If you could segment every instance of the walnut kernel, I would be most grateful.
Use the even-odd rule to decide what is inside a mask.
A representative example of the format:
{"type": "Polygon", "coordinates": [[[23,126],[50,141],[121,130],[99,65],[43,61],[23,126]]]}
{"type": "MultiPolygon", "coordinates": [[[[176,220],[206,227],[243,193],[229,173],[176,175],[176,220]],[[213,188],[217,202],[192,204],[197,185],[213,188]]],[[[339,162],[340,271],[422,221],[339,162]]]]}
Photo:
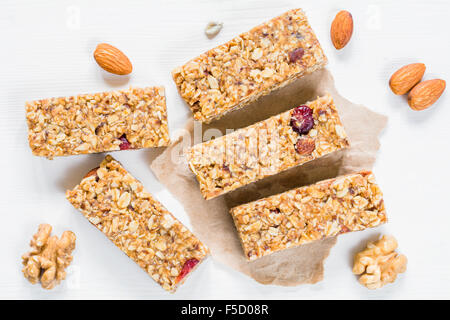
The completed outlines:
{"type": "Polygon", "coordinates": [[[369,242],[366,249],[360,252],[355,255],[353,270],[353,274],[361,275],[358,281],[369,289],[375,289],[380,288],[387,284],[395,281],[398,274],[406,271],[407,259],[405,255],[398,254],[395,250],[398,245],[396,239],[392,236],[384,236],[376,242],[369,242]]]}
{"type": "Polygon", "coordinates": [[[70,231],[64,231],[60,239],[56,236],[51,236],[52,227],[48,224],[40,224],[38,230],[30,242],[31,251],[22,256],[24,268],[23,269],[24,276],[33,284],[40,281],[43,288],[47,289],[51,289],[58,284],[66,277],[65,268],[71,263],[72,259],[71,254],[75,247],[75,243],[76,237],[74,233],[70,231]]]}

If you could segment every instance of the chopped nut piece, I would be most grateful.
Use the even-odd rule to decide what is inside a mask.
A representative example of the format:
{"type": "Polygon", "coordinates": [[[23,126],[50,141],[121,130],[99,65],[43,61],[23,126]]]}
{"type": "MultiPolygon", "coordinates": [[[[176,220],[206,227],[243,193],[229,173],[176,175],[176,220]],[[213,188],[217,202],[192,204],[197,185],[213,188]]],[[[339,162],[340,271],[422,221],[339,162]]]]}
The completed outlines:
{"type": "Polygon", "coordinates": [[[62,156],[91,153],[165,146],[169,145],[169,138],[164,87],[148,87],[146,88],[132,88],[125,90],[39,100],[26,103],[26,115],[28,126],[28,138],[30,147],[34,155],[46,157],[50,159],[57,156],[62,156]]]}
{"type": "Polygon", "coordinates": [[[208,82],[211,88],[214,89],[218,89],[219,87],[217,79],[212,76],[208,76],[208,82]]]}
{"type": "Polygon", "coordinates": [[[291,190],[286,192],[232,208],[230,212],[234,220],[247,260],[253,260],[277,251],[348,232],[353,231],[358,231],[377,226],[387,221],[382,194],[371,172],[365,171],[319,182],[315,184],[291,190]],[[337,198],[335,194],[337,189],[354,191],[346,193],[344,197],[337,198]],[[355,205],[355,198],[361,198],[356,202],[359,204],[366,200],[365,206],[362,210],[359,205],[355,205]]]}
{"type": "Polygon", "coordinates": [[[263,50],[261,48],[257,48],[253,50],[251,58],[256,61],[257,60],[261,58],[263,54],[263,50]]]}
{"type": "Polygon", "coordinates": [[[22,256],[24,268],[23,269],[24,276],[33,284],[40,281],[43,288],[47,289],[51,289],[65,279],[66,275],[65,268],[71,263],[72,259],[71,254],[75,247],[76,238],[74,233],[70,231],[64,231],[60,239],[55,236],[50,236],[52,228],[48,223],[39,225],[38,231],[33,237],[30,243],[31,251],[22,256]]]}
{"type": "Polygon", "coordinates": [[[190,261],[202,262],[208,253],[208,249],[185,227],[166,210],[161,203],[156,200],[145,190],[143,185],[126,171],[121,164],[108,155],[102,162],[94,175],[90,172],[74,189],[66,192],[67,199],[96,227],[101,231],[120,249],[142,268],[159,284],[166,290],[173,292],[185,277],[193,268],[186,269],[185,264],[190,261]]]}
{"type": "Polygon", "coordinates": [[[384,236],[376,242],[369,242],[366,249],[356,254],[354,261],[353,273],[357,275],[361,275],[359,279],[360,283],[370,289],[375,289],[380,288],[387,284],[395,281],[398,274],[406,271],[407,260],[406,256],[397,254],[395,251],[398,245],[396,239],[392,236],[384,236]]]}
{"type": "Polygon", "coordinates": [[[340,136],[346,136],[331,95],[326,95],[313,101],[242,129],[237,130],[224,136],[194,146],[187,152],[187,159],[191,170],[195,174],[200,185],[200,190],[205,199],[210,199],[264,178],[321,157],[350,145],[347,139],[340,136]],[[324,117],[323,121],[317,121],[320,116],[324,117]]]}
{"type": "Polygon", "coordinates": [[[299,138],[297,142],[295,147],[297,152],[301,155],[307,155],[312,153],[315,149],[315,142],[313,139],[309,138],[299,138]]]}
{"type": "MultiPolygon", "coordinates": [[[[190,107],[193,113],[194,119],[207,123],[222,116],[228,112],[241,108],[260,97],[288,84],[296,79],[320,69],[326,65],[327,59],[305,15],[301,9],[293,9],[236,37],[228,42],[210,50],[191,60],[184,65],[173,70],[172,75],[180,94],[190,107]],[[209,77],[211,73],[220,84],[220,91],[210,84],[209,77]]],[[[210,29],[216,31],[218,27],[213,25],[210,29]]]]}

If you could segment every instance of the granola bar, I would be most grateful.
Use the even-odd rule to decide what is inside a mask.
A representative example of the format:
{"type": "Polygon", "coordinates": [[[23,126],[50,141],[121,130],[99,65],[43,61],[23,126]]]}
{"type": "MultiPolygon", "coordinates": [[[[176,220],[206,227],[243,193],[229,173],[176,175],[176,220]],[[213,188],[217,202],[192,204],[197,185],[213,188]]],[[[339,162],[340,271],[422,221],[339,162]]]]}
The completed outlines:
{"type": "Polygon", "coordinates": [[[173,70],[172,75],[182,97],[189,105],[193,113],[194,119],[208,123],[212,120],[219,118],[228,112],[242,107],[255,100],[259,97],[285,85],[298,78],[324,67],[327,63],[327,59],[316,37],[307,20],[306,16],[301,9],[293,9],[236,37],[230,41],[206,52],[190,61],[184,65],[173,70]]]}
{"type": "Polygon", "coordinates": [[[313,101],[242,129],[213,140],[195,145],[187,152],[187,159],[191,170],[195,174],[200,185],[201,192],[205,199],[210,199],[266,177],[305,163],[346,147],[349,145],[346,134],[331,96],[326,95],[313,101]]]}
{"type": "Polygon", "coordinates": [[[280,250],[352,231],[359,231],[385,223],[387,219],[381,191],[375,181],[373,173],[367,171],[350,174],[327,180],[322,181],[312,185],[295,189],[236,207],[230,211],[238,231],[245,254],[248,260],[253,260],[280,250]]]}
{"type": "Polygon", "coordinates": [[[159,284],[165,289],[172,292],[184,281],[186,277],[208,254],[208,249],[185,227],[181,223],[144,189],[143,185],[126,171],[121,164],[108,155],[102,162],[99,167],[90,171],[74,189],[66,192],[67,199],[96,227],[101,231],[120,249],[141,267],[159,284]]]}
{"type": "Polygon", "coordinates": [[[50,159],[56,156],[61,156],[131,149],[166,146],[169,144],[169,138],[164,87],[147,87],[145,88],[132,88],[125,90],[39,100],[26,103],[26,117],[28,125],[28,134],[29,144],[34,155],[46,157],[50,159]]]}

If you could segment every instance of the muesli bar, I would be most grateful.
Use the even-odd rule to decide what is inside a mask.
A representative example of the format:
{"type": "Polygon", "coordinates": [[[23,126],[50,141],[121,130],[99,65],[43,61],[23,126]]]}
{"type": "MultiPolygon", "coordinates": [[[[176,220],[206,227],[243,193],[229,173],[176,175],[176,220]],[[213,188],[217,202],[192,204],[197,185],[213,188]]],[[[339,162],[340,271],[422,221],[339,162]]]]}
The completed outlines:
{"type": "Polygon", "coordinates": [[[243,249],[248,260],[253,260],[277,251],[348,232],[363,230],[367,228],[379,226],[387,221],[382,193],[375,181],[374,175],[368,171],[341,176],[337,178],[322,181],[312,185],[295,189],[236,207],[230,211],[238,231],[243,249]]]}
{"type": "Polygon", "coordinates": [[[255,100],[259,97],[285,85],[298,78],[315,71],[325,66],[327,61],[319,42],[308,22],[306,16],[301,9],[293,9],[236,37],[230,41],[206,52],[188,62],[184,65],[173,70],[172,75],[182,97],[190,107],[193,113],[194,119],[207,123],[222,116],[228,112],[242,107],[255,100]]]}
{"type": "Polygon", "coordinates": [[[66,197],[94,226],[105,234],[113,243],[142,268],[159,284],[166,290],[173,292],[199,264],[208,255],[208,249],[159,202],[146,191],[142,184],[124,169],[121,164],[108,155],[102,162],[99,167],[90,171],[74,189],[66,191],[66,197]]]}
{"type": "Polygon", "coordinates": [[[145,88],[132,88],[125,90],[39,100],[26,103],[26,117],[28,125],[28,134],[29,144],[34,155],[46,157],[50,159],[56,156],[62,156],[110,151],[167,146],[169,141],[165,96],[164,87],[147,87],[145,88]]]}
{"type": "Polygon", "coordinates": [[[210,199],[269,176],[274,175],[293,167],[321,157],[333,152],[349,146],[346,134],[331,96],[326,95],[315,100],[247,127],[218,138],[194,146],[187,152],[187,159],[191,170],[195,174],[200,185],[201,192],[205,199],[210,199]]]}

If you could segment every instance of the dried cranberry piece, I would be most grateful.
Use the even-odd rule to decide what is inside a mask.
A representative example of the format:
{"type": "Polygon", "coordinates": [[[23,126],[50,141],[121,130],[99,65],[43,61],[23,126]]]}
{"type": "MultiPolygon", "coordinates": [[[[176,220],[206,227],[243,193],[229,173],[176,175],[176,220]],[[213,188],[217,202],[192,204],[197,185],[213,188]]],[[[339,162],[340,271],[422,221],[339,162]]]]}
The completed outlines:
{"type": "Polygon", "coordinates": [[[301,105],[294,109],[291,119],[290,124],[292,126],[293,130],[299,133],[300,134],[307,134],[312,128],[314,126],[314,122],[312,109],[305,105],[301,105]]]}
{"type": "Polygon", "coordinates": [[[304,49],[302,48],[297,48],[290,52],[289,53],[289,60],[291,63],[295,63],[300,60],[301,60],[304,54],[304,49]]]}
{"type": "Polygon", "coordinates": [[[199,260],[195,259],[197,258],[191,258],[193,259],[188,259],[184,264],[180,273],[177,277],[176,280],[177,283],[181,281],[189,272],[191,272],[194,267],[198,264],[199,260]]]}
{"type": "Polygon", "coordinates": [[[130,143],[127,139],[125,134],[123,134],[120,138],[119,136],[119,140],[120,140],[123,142],[119,145],[120,149],[121,150],[127,150],[132,148],[130,143]]]}

